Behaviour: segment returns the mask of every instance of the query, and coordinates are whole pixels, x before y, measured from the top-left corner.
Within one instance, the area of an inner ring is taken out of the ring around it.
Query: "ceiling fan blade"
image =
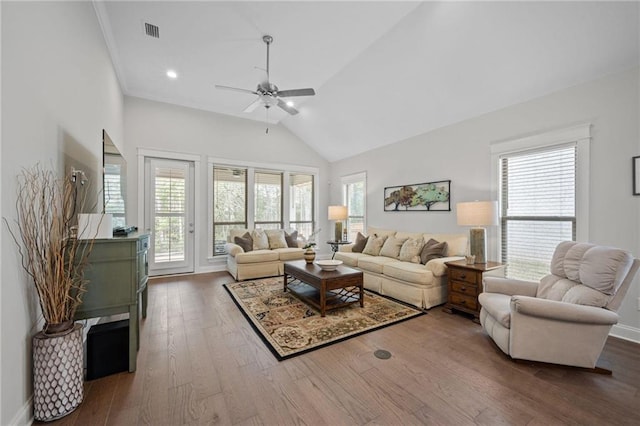
[[[245,108],[244,113],[249,113],[253,112],[256,108],[262,104],[261,98],[258,97],[258,98]]]
[[[256,91],[252,90],[237,88],[228,86],[220,85],[215,85],[215,88],[219,89],[235,91],[253,94],[257,95],[258,94]]]
[[[304,89],[281,90],[278,90],[277,95],[277,96],[282,97],[308,96],[312,96],[316,94],[313,88],[306,88]]]
[[[299,111],[296,109],[287,105],[283,100],[279,99],[277,105],[282,109],[291,115],[295,115],[298,114]]]

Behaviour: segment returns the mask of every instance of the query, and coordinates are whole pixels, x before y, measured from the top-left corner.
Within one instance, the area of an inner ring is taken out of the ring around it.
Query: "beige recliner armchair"
[[[575,242],[562,242],[557,246],[552,259],[550,274],[542,278],[539,283],[505,278],[488,277],[484,278],[484,292],[478,296],[481,306],[480,321],[484,329],[502,351],[512,358],[595,369],[596,364],[612,326],[618,322],[617,311],[640,265],[640,260],[634,258],[629,252],[615,248]]]

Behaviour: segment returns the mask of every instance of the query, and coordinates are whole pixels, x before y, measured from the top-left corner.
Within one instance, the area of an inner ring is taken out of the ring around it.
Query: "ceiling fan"
[[[312,88],[281,90],[274,84],[269,81],[269,51],[270,45],[273,41],[273,37],[269,35],[264,35],[262,39],[265,43],[267,47],[266,70],[266,80],[259,83],[255,90],[244,89],[221,85],[214,85],[218,89],[230,90],[253,94],[258,96],[256,100],[249,105],[243,112],[251,112],[261,104],[267,109],[276,105],[291,115],[295,115],[300,112],[281,98],[286,98],[300,96],[314,96],[316,91]]]

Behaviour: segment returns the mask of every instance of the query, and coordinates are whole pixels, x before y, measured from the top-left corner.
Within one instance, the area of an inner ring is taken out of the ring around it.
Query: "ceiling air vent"
[[[145,22],[144,24],[145,34],[150,37],[159,38],[159,27],[155,25]]]

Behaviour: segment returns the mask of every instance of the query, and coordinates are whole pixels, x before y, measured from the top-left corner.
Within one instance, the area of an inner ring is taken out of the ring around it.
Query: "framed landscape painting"
[[[384,211],[451,211],[450,204],[450,180],[423,183],[391,187],[384,188]]]

